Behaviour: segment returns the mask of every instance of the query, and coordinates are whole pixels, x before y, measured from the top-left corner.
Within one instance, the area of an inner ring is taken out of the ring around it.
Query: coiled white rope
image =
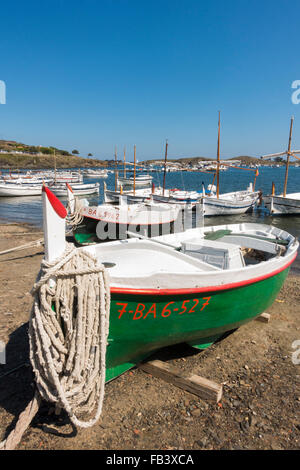
[[[60,408],[64,408],[75,426],[86,428],[94,425],[101,415],[104,396],[106,365],[106,351],[109,326],[110,295],[109,278],[104,266],[98,263],[97,259],[82,249],[76,249],[73,244],[68,244],[65,252],[52,263],[42,262],[41,269],[31,292],[34,298],[29,325],[30,359],[35,375],[38,392],[21,415],[15,428],[5,441],[0,444],[0,449],[13,449],[18,443],[37,411],[41,398],[54,403]]]
[[[81,213],[81,211],[84,206],[82,202],[78,197],[74,197],[74,208],[72,212],[71,213],[70,202],[68,202],[67,208],[67,212],[68,214],[66,218],[67,224],[73,226],[71,227],[75,227],[78,225],[82,222],[84,217]]]
[[[102,410],[106,367],[105,359],[109,322],[110,293],[108,276],[103,265],[99,265],[96,259],[89,253],[81,249],[76,249],[73,244],[68,244],[66,251],[61,258],[56,259],[54,263],[47,263],[43,261],[39,277],[33,288],[34,302],[30,322],[29,332],[30,346],[30,358],[35,374],[37,387],[40,394],[45,400],[57,403],[59,407],[64,408],[75,426],[84,427],[92,426],[98,420]],[[88,414],[94,414],[93,418],[83,421],[76,416],[78,412]],[[47,281],[55,275],[55,286],[51,287]]]

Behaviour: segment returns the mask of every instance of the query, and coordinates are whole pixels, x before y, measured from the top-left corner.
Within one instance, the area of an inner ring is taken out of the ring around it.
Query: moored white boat
[[[236,215],[241,214],[252,211],[258,202],[260,197],[260,191],[244,190],[246,191],[238,191],[227,193],[221,194],[218,199],[215,194],[208,196],[203,196],[201,199],[201,203],[203,207],[203,212],[204,216],[231,215]]]
[[[136,189],[134,193],[130,190],[115,191],[107,189],[104,182],[104,203],[119,203],[120,198],[127,197],[127,204],[135,203],[148,202],[151,200],[152,190],[151,188]]]
[[[83,178],[82,174],[78,173],[62,173],[58,172],[54,177],[54,181],[57,183],[73,183],[71,184],[81,183],[83,182]]]
[[[176,204],[187,205],[193,207],[196,203],[200,201],[202,194],[195,191],[186,191],[178,189],[165,189],[163,192],[163,188],[160,188],[160,191],[156,191],[153,195],[153,201],[164,203],[172,204]]]
[[[138,232],[147,236],[156,236],[174,229],[174,223],[179,217],[181,207],[173,205],[144,203],[128,205],[125,199],[120,198],[118,205],[104,204],[97,206],[89,206],[88,201],[79,201],[75,199],[75,194],[73,188],[68,185],[68,195],[70,211],[70,216],[78,221],[73,227],[73,233],[74,237],[79,244],[89,244],[105,240],[126,239],[128,236],[127,231],[138,230]]]
[[[255,170],[255,177],[253,186],[251,182],[247,190],[237,191],[232,191],[234,192],[220,194],[220,185],[219,176],[221,163],[220,162],[220,113],[219,111],[218,130],[217,159],[216,166],[216,186],[211,185],[207,188],[211,191],[208,195],[204,194],[201,200],[204,216],[231,215],[237,215],[252,211],[262,195],[260,191],[254,191],[256,179],[259,171]],[[240,167],[234,167],[238,169]]]
[[[43,182],[32,184],[34,183],[29,183],[0,183],[0,196],[5,197],[17,197],[26,196],[41,195]],[[73,184],[74,193],[77,195],[87,195],[92,194],[99,193],[99,183],[92,184]],[[49,187],[51,187],[51,191],[57,196],[63,196],[67,197],[67,190],[65,184],[49,183]]]
[[[42,189],[42,184],[27,184],[18,183],[20,184],[10,183],[0,183],[0,197],[11,197],[26,196],[30,196],[41,195]]]
[[[107,178],[108,176],[108,171],[104,169],[102,170],[86,169],[88,170],[84,170],[84,172],[83,172],[85,177],[100,178]]]
[[[263,199],[265,207],[269,210],[271,215],[300,215],[300,193],[289,193],[285,196],[281,195],[264,195]]]
[[[122,187],[129,186],[133,186],[135,185],[137,187],[148,186],[152,184],[152,179],[153,179],[151,175],[139,175],[135,177],[123,177],[119,176],[117,180],[119,186],[124,186]]]
[[[72,184],[72,187],[74,194],[79,195],[88,195],[92,194],[99,193],[99,183],[94,183],[92,184]],[[53,193],[57,196],[63,196],[67,197],[68,195],[66,184],[54,184],[56,183],[49,185],[50,188]]]
[[[291,150],[292,133],[294,117],[291,117],[289,137],[288,150],[284,152],[266,155],[262,156],[261,159],[276,157],[286,155],[286,166],[283,193],[279,195],[275,195],[275,185],[276,184],[272,183],[272,190],[271,194],[263,195],[263,201],[265,206],[269,211],[271,215],[300,215],[300,192],[291,193],[287,193],[288,175],[289,171],[290,157],[294,157],[296,159],[300,159],[297,155],[300,154],[300,150]]]
[[[134,191],[132,190],[125,190],[119,191],[107,190],[106,185],[104,187],[104,194],[105,202],[118,202],[121,197],[126,197],[128,203],[133,203],[148,202],[152,201],[156,203],[161,203],[185,205],[192,207],[200,200],[202,194],[195,191],[183,191],[179,189],[164,189],[161,187],[155,187],[152,184],[152,188],[139,188]]]

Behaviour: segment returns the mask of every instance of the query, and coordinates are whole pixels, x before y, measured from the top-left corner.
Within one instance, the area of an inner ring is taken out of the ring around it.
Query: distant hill
[[[52,147],[34,146],[16,142],[14,141],[0,140],[0,168],[15,168],[24,169],[29,168],[33,169],[38,168],[54,168],[54,152],[56,159],[56,164],[57,168],[93,167],[104,167],[111,166],[114,160],[100,160],[93,158],[84,158],[78,155],[74,155],[68,151]],[[78,151],[74,149],[73,153],[78,153]]]
[[[241,163],[245,165],[258,164],[263,164],[261,163],[268,164],[274,164],[274,161],[270,160],[263,160],[259,158],[248,156],[239,156],[231,158],[231,160],[237,160],[241,161]]]
[[[246,165],[261,164],[269,165],[270,164],[274,164],[274,161],[270,160],[262,160],[259,158],[248,156],[236,156],[238,157],[233,157],[223,158],[221,156],[221,160],[239,160],[242,164]],[[216,158],[200,157],[185,157],[183,158],[173,158],[168,160],[169,164],[175,163],[188,164],[196,164],[202,161],[216,161]],[[148,164],[154,164],[158,162],[162,162],[163,158],[158,159],[143,161],[144,164],[150,163]]]

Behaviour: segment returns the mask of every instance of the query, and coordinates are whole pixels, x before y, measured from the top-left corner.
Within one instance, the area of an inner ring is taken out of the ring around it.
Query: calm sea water
[[[41,197],[32,197],[6,198],[0,197],[0,220],[3,222],[26,222],[41,227],[42,225],[42,210]],[[284,216],[286,217],[271,217],[263,207],[250,214],[245,214],[238,216],[228,216],[208,217],[204,220],[205,225],[215,225],[244,222],[250,222],[270,224],[285,230],[297,237],[300,237],[300,217]],[[173,188],[202,191],[202,181],[206,186],[212,182],[212,175],[199,172],[168,172],[166,176],[166,187]],[[220,173],[220,193],[246,189],[248,185],[254,179],[254,173],[249,171],[233,169],[229,169]],[[262,190],[263,194],[270,193],[272,182],[275,182],[276,193],[281,193],[283,189],[285,167],[276,168],[262,167],[259,170],[259,175],[256,180],[256,189]],[[106,182],[108,189],[114,189],[114,174],[110,172],[108,178],[104,180],[88,178],[84,182],[100,182],[100,194],[96,196],[82,196],[89,200],[90,205],[99,204],[103,203],[103,181]],[[288,192],[300,192],[300,167],[290,167],[289,171],[288,188]],[[163,181],[163,172],[153,172],[152,174],[155,185],[162,185]],[[294,273],[300,273],[300,254],[293,266]],[[62,203],[66,203],[66,199],[62,199]]]

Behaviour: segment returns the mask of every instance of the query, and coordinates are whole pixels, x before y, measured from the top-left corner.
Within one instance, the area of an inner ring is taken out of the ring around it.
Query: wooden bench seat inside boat
[[[203,239],[201,240],[182,242],[182,252],[186,254],[201,260],[207,263],[223,269],[232,269],[241,268],[245,265],[242,253],[239,246],[235,246],[232,244],[221,241]]]

